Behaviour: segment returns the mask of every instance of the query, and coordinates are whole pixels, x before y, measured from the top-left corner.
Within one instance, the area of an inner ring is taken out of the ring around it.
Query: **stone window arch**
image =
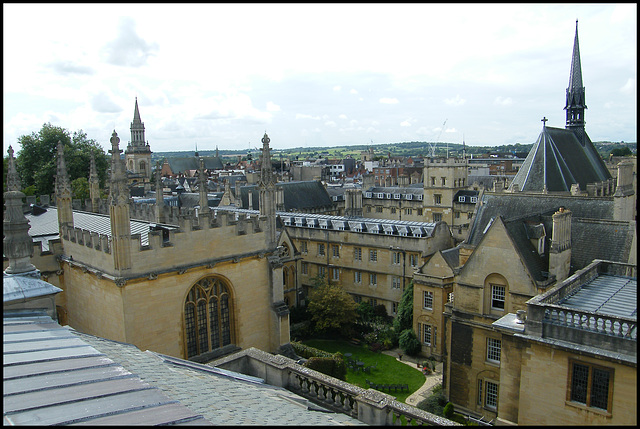
[[[233,302],[230,286],[222,279],[218,277],[205,277],[196,283],[189,291],[185,300],[184,309],[184,330],[185,354],[187,359],[231,344],[235,341],[233,325]]]
[[[146,173],[146,165],[145,161],[140,161],[139,165],[140,167],[140,172],[145,173]]]
[[[501,316],[509,312],[510,297],[509,296],[509,283],[505,277],[497,273],[492,273],[485,278],[484,285],[484,292],[483,296],[484,300],[483,310],[484,314],[491,314]]]

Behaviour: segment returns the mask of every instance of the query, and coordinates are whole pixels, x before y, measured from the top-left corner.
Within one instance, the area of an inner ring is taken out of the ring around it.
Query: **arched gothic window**
[[[188,358],[231,344],[233,340],[232,328],[231,324],[233,311],[229,287],[220,279],[215,277],[208,277],[201,280],[193,286],[186,297],[184,309],[185,343],[186,357]]]

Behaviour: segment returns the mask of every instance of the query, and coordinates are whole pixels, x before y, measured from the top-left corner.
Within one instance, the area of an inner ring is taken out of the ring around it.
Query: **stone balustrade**
[[[266,383],[285,388],[328,410],[343,413],[371,425],[434,425],[438,426],[459,424],[398,401],[392,396],[373,389],[365,389],[305,367],[282,355],[273,355],[254,348],[249,348],[209,363],[209,365],[264,379]]]
[[[637,340],[637,321],[633,319],[605,315],[557,306],[548,306],[545,310],[544,322],[567,327],[580,329],[595,332],[601,334],[619,337],[627,339]]]

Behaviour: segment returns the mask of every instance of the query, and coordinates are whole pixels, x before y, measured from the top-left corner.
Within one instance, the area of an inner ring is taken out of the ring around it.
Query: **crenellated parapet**
[[[219,212],[200,213],[198,217],[193,214],[175,213],[178,220],[177,225],[160,225],[150,222],[147,230],[138,228],[130,235],[128,244],[131,254],[131,267],[125,270],[115,270],[113,255],[114,251],[112,237],[108,234],[102,234],[66,224],[62,228],[61,239],[64,245],[64,257],[73,262],[74,266],[83,266],[102,275],[123,278],[149,277],[151,274],[184,269],[200,265],[212,266],[221,262],[236,262],[244,258],[263,258],[275,249],[268,249],[265,244],[266,219],[256,214],[237,213],[223,211]]]

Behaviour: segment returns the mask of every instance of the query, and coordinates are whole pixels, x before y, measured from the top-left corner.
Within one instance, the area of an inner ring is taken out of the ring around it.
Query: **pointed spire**
[[[572,129],[583,145],[585,141],[585,134],[584,130],[585,122],[584,117],[585,109],[587,108],[585,98],[585,89],[583,85],[580,59],[578,35],[578,22],[576,19],[576,27],[573,50],[569,82],[569,86],[566,90],[566,103],[564,108],[566,111],[566,129]]]
[[[578,31],[578,20],[576,20],[576,28],[574,42],[570,75],[569,84],[568,88],[571,90],[582,88],[582,78],[580,56],[579,50]]]
[[[90,197],[92,205],[92,211],[96,213],[99,211],[100,192],[99,189],[99,179],[96,166],[95,159],[95,155],[92,150],[90,161],[90,172],[89,179]]]
[[[57,197],[71,197],[71,188],[65,161],[64,156],[64,147],[61,141],[59,141],[57,147],[57,164],[56,187],[56,191]]]
[[[129,198],[129,190],[127,184],[127,180],[123,160],[121,159],[119,145],[120,139],[114,129],[110,141],[112,145],[112,149],[108,152],[111,153],[111,173],[110,177],[109,200],[110,205],[124,205],[128,204]]]
[[[135,105],[134,114],[133,123],[138,124],[139,124],[142,122],[140,116],[138,104],[137,100],[137,96],[135,99]]]
[[[24,217],[22,199],[25,195],[20,190],[20,181],[15,166],[15,160],[13,157],[13,149],[9,147],[8,152],[9,154],[7,176],[7,187],[8,191],[4,193],[5,207],[3,225],[3,253],[9,260],[9,265],[4,272],[7,274],[14,274],[36,272],[36,268],[30,263],[30,259],[33,254],[33,241],[31,237],[28,233],[30,226],[28,220]]]

